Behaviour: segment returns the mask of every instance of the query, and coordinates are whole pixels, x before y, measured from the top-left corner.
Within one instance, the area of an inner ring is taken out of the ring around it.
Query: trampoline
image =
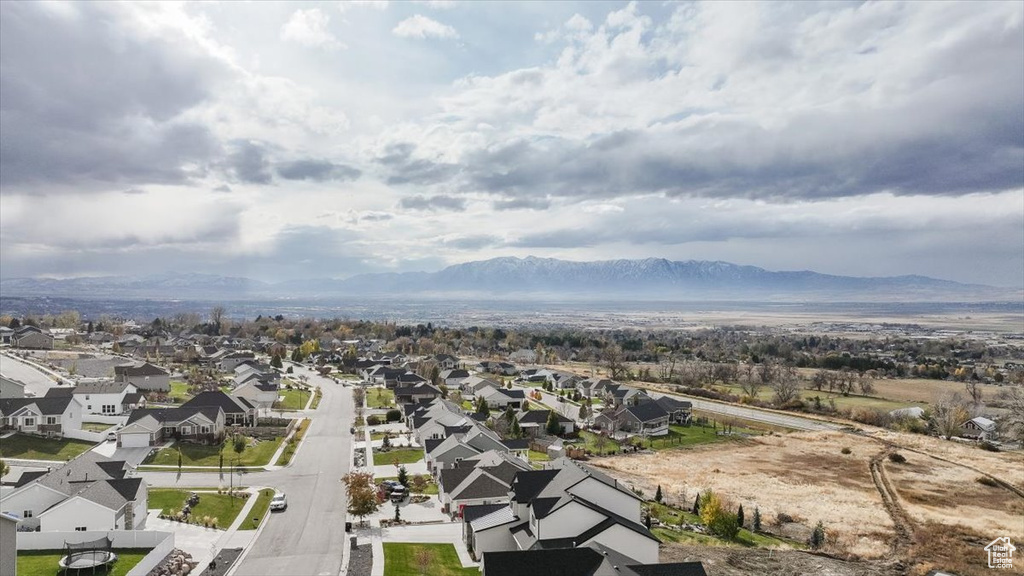
[[[117,560],[117,555],[112,552],[112,543],[109,538],[105,537],[100,539],[78,543],[70,543],[65,540],[64,553],[59,562],[60,569],[69,573],[105,573],[108,567]]]

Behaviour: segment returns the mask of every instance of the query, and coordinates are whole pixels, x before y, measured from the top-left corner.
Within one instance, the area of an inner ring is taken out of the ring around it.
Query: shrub
[[[981,476],[976,479],[976,482],[986,486],[993,487],[999,487],[999,483],[990,477],[986,476]]]
[[[780,525],[794,522],[794,518],[788,514],[779,512],[776,516],[776,524]]]
[[[387,411],[386,416],[386,422],[399,422],[402,418],[402,412],[397,409],[392,409]]]
[[[825,530],[822,521],[819,521],[811,533],[808,543],[812,549],[819,549],[825,544]]]
[[[372,415],[366,418],[366,424],[372,426],[381,424],[381,422],[380,418],[376,415]]]
[[[848,455],[852,453],[852,450],[848,447],[844,447],[841,449],[841,453],[845,455]]]
[[[978,447],[985,451],[994,452],[998,452],[1000,451],[999,447],[992,443],[987,441],[983,441],[978,444]]]
[[[893,452],[888,455],[888,459],[892,462],[897,464],[901,464],[906,463],[906,458],[901,454],[897,452]]]

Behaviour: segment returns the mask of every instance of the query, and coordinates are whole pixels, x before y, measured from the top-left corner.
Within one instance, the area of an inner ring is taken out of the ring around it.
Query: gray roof
[[[507,506],[471,522],[471,526],[476,533],[480,531],[517,521],[519,519],[514,515],[510,506]]]
[[[70,395],[64,396],[52,397],[46,396],[39,398],[16,398],[0,399],[0,415],[8,415],[30,405],[34,405],[38,408],[42,415],[48,415],[55,416],[64,414],[73,399]]]
[[[118,382],[109,381],[105,382],[94,382],[78,384],[74,389],[73,394],[77,395],[94,394],[115,394],[123,392],[131,384],[127,382]]]
[[[70,496],[81,492],[97,481],[116,480],[124,478],[128,468],[127,464],[123,461],[112,460],[89,450],[61,467],[53,470],[39,479],[39,484]]]

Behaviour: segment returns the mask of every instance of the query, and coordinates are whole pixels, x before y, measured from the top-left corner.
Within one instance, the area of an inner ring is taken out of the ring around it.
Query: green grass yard
[[[699,426],[688,426],[670,425],[669,435],[654,437],[644,440],[643,446],[657,450],[679,448],[724,441],[734,440],[742,437],[741,434],[760,434],[759,431],[735,426],[731,429],[733,435],[719,435],[715,429],[710,427],[706,428]]]
[[[284,399],[280,399],[274,405],[274,409],[285,410],[300,410],[304,409],[311,396],[311,391],[303,388],[296,388],[294,389],[281,389],[280,396]]]
[[[181,442],[157,452],[155,456],[146,459],[144,464],[151,465],[178,466],[178,452],[180,448],[182,458],[181,462],[183,467],[198,466],[218,466],[220,462],[219,455],[223,450],[224,459],[223,463],[226,470],[234,463],[237,456],[237,466],[266,466],[284,438],[277,438],[273,440],[264,440],[253,446],[246,445],[245,451],[238,455],[228,441],[223,445],[207,445],[193,444]]]
[[[94,447],[95,443],[65,438],[61,439],[51,439],[19,434],[14,435],[0,440],[0,456],[5,458],[18,459],[58,461],[66,461],[87,451]]]
[[[598,434],[588,431],[580,431],[579,436],[583,443],[586,450],[598,455],[613,454],[617,453],[620,449],[619,443],[610,438],[605,438],[605,443],[599,450],[598,445]]]
[[[426,574],[433,576],[471,576],[479,574],[479,568],[474,567],[466,568],[462,567],[453,544],[429,544],[384,542],[383,546],[384,552],[384,576],[419,576]],[[429,563],[421,569],[417,557],[425,552]]]
[[[170,389],[168,396],[176,403],[182,403],[192,398],[192,396],[189,392],[189,386],[186,382],[178,381],[170,381]]]
[[[200,519],[204,517],[216,518],[218,529],[227,529],[233,522],[247,501],[239,498],[233,498],[225,494],[218,494],[211,492],[199,492],[200,501],[198,505],[192,509],[191,514],[192,519]],[[152,488],[149,492],[149,509],[160,508],[162,514],[169,514],[173,511],[179,511],[190,492],[189,490]]]
[[[61,573],[58,564],[60,559],[63,555],[63,551],[43,550],[26,550],[17,552],[17,573],[26,576],[55,576]],[[106,576],[125,576],[149,553],[150,549],[114,549],[118,559]]]
[[[531,462],[539,462],[550,461],[550,457],[547,453],[533,450],[528,450],[528,460]]]
[[[261,490],[253,506],[248,515],[249,520],[240,525],[239,530],[252,530],[256,529],[265,517],[275,490],[270,488]],[[254,524],[251,518],[257,518],[258,522]]]
[[[393,464],[397,458],[399,464],[409,464],[422,460],[424,454],[422,448],[402,448],[384,452],[374,450],[373,455],[374,465],[376,466]]]
[[[740,530],[735,540],[731,541],[720,538],[716,536],[686,531],[680,531],[662,527],[657,527],[651,530],[664,542],[677,542],[715,546],[779,547],[786,546],[799,548],[804,546],[800,543],[761,533],[755,533],[745,529]],[[702,524],[700,517],[688,511],[653,502],[646,503],[649,508],[651,516],[666,524],[674,526],[679,524],[681,517],[687,524]],[[747,521],[750,521],[751,512],[747,512]]]
[[[114,424],[107,424],[90,422],[82,423],[82,430],[93,432],[103,432],[114,427]]]
[[[395,405],[394,391],[381,388],[369,388],[366,392],[366,400],[368,408],[388,408],[396,406]]]

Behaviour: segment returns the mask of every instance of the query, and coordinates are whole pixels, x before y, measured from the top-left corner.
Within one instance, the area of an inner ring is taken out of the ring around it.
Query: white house
[[[961,436],[968,438],[985,439],[993,437],[996,432],[996,423],[988,418],[980,417],[975,417],[961,425]]]
[[[0,399],[0,429],[11,429],[21,432],[61,437],[67,430],[80,430],[82,421],[82,406],[71,396],[63,397],[21,398]]]
[[[148,489],[144,479],[129,477],[131,467],[123,461],[113,461],[95,452],[89,451],[5,496],[0,502],[0,511],[18,518],[21,529],[38,529],[42,531],[125,530],[145,529]]]
[[[71,395],[83,408],[84,413],[114,416],[123,414],[132,403],[127,399],[134,396],[139,390],[132,383],[121,381],[123,382],[93,382],[79,384],[73,388],[59,387],[50,388],[47,392],[47,397]]]
[[[0,513],[0,574],[17,576],[17,528],[18,518],[8,514]]]
[[[225,433],[226,418],[223,410],[218,406],[182,406],[177,408],[165,409],[139,409],[132,412],[126,425],[117,432],[118,447],[142,447],[156,445],[167,439],[174,438],[186,441],[212,443],[223,441]]]
[[[250,379],[234,388],[231,392],[231,396],[238,398],[244,398],[248,403],[261,409],[268,409],[272,407],[274,403],[278,401],[279,395],[279,385],[261,381],[257,379]]]
[[[478,554],[505,551],[579,547],[600,544],[645,564],[658,562],[659,541],[641,522],[641,499],[630,490],[605,474],[566,458],[560,458],[549,463],[550,469],[518,472],[512,482],[509,506],[473,520],[464,530],[468,547]]]

